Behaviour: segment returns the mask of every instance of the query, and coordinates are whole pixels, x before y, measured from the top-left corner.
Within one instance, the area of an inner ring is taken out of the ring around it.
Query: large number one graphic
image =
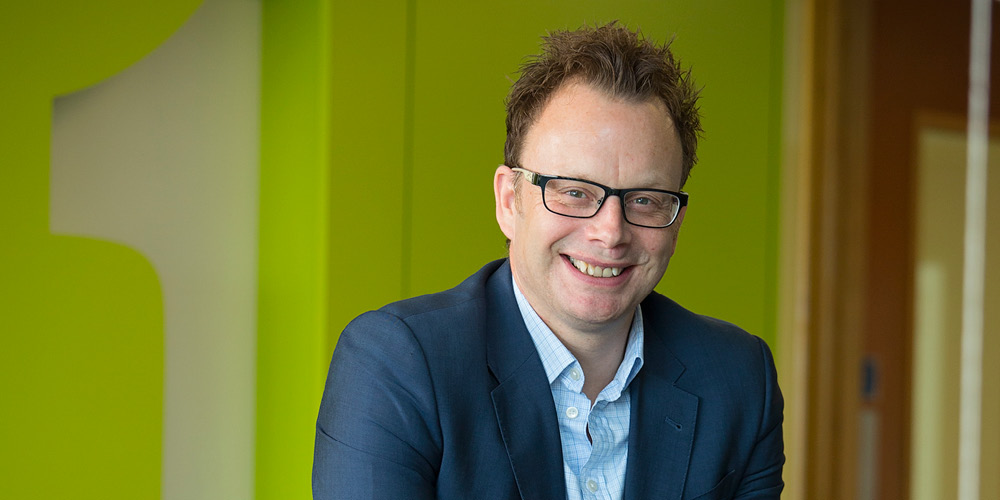
[[[52,98],[91,85],[116,73],[155,48],[188,18],[199,2],[127,2],[102,0],[85,2],[5,2],[0,9],[0,444],[0,497],[9,498],[157,498],[160,492],[163,374],[163,329],[160,284],[151,266],[141,255],[123,246],[97,240],[51,234],[49,227],[49,168]]]

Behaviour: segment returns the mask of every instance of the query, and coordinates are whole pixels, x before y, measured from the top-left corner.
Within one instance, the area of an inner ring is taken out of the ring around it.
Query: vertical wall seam
[[[318,215],[319,223],[316,229],[318,236],[317,269],[324,280],[320,284],[317,313],[317,323],[321,329],[321,349],[318,353],[320,381],[326,375],[330,356],[335,346],[338,332],[333,330],[330,319],[330,305],[334,296],[334,287],[337,282],[332,275],[334,266],[330,263],[333,240],[333,222],[332,218],[333,198],[333,176],[331,128],[334,112],[331,96],[333,71],[332,64],[332,8],[329,0],[320,0],[316,6],[318,11],[317,22],[317,92],[316,98],[319,111],[317,126],[318,147],[317,156],[319,184],[318,201],[322,209]]]
[[[412,286],[412,232],[414,141],[415,125],[415,25],[416,9],[415,0],[406,0],[406,20],[404,88],[402,186],[400,287],[400,299],[410,296]]]

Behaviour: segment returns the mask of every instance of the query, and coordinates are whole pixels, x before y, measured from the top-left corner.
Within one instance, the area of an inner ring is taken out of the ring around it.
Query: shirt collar
[[[572,354],[541,319],[519,289],[516,281],[512,279],[514,294],[526,327],[535,345],[540,357],[550,385],[571,368],[580,365]],[[615,377],[601,393],[601,399],[616,400],[634,378],[643,365],[643,347],[644,333],[641,307],[637,305],[629,333],[623,360],[616,372]],[[576,384],[578,391],[582,389],[582,380]]]

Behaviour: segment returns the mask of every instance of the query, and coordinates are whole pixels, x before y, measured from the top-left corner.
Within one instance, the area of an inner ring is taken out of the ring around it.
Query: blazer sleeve
[[[433,388],[425,355],[409,327],[399,318],[386,312],[377,311],[367,313],[354,320],[341,335],[332,359],[317,422],[312,481],[314,499],[430,499],[436,497],[435,486],[441,455],[441,439]]]
[[[764,397],[762,403],[760,425],[756,434],[757,438],[752,450],[735,498],[743,500],[758,499],[778,500],[783,487],[782,472],[784,461],[782,425],[783,421],[783,399],[777,383],[777,377],[773,357],[767,345],[758,337],[757,341],[760,347],[763,360],[762,366],[764,373]]]

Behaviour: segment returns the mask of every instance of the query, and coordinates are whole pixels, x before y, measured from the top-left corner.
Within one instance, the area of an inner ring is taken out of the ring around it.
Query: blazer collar
[[[631,398],[629,443],[624,498],[630,500],[652,498],[681,499],[689,466],[700,398],[674,385],[684,371],[684,366],[668,348],[663,338],[673,328],[663,311],[652,307],[643,307],[645,334],[645,362],[639,374],[630,384]]]
[[[486,338],[488,366],[499,383],[491,394],[499,427],[521,497],[526,499],[566,497],[562,450],[554,404],[543,366],[521,316],[513,292],[509,262],[505,261],[490,277],[486,287],[487,299]]]
[[[521,316],[513,292],[509,262],[504,261],[489,278],[486,288],[488,306],[486,324],[487,364],[499,383],[491,394],[499,427],[521,497],[526,498],[566,498],[562,450],[554,404],[543,366]],[[700,398],[674,385],[686,369],[669,349],[663,338],[674,328],[664,310],[652,306],[644,308],[644,367],[630,384],[631,398],[629,445],[624,496],[626,500],[653,498],[681,499],[688,472]]]

